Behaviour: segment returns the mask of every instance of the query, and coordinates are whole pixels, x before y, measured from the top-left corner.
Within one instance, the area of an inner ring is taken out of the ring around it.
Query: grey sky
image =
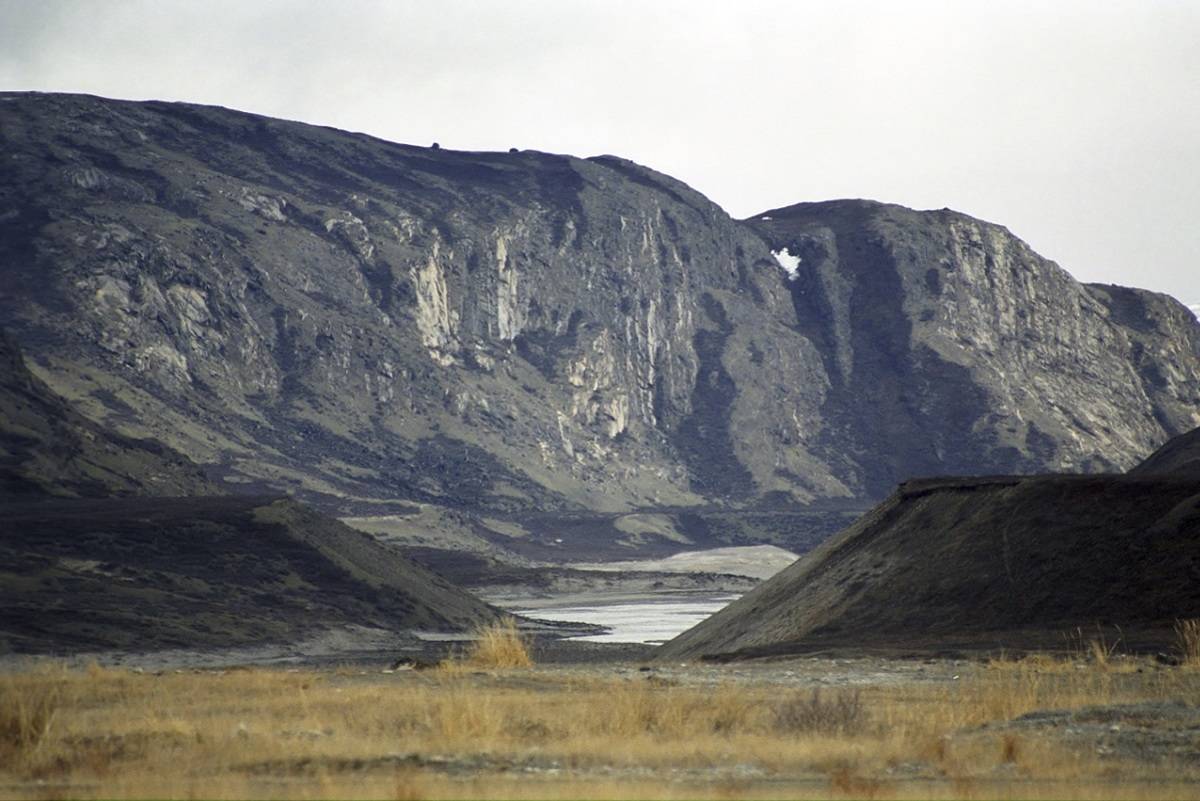
[[[585,155],[616,153],[677,176],[740,217],[803,200],[864,196],[922,208],[950,207],[1003,224],[1082,280],[1123,283],[1169,292],[1189,304],[1200,302],[1200,2],[751,2],[635,2],[566,0],[394,2],[173,2],[169,0],[0,0],[0,87],[202,102],[355,130],[402,142],[470,149],[528,148]]]

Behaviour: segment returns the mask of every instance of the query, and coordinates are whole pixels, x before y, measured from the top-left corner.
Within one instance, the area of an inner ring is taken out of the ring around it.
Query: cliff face
[[[267,482],[336,497],[407,498],[483,507],[615,508],[737,497],[793,488],[800,495],[848,493],[800,449],[763,454],[781,435],[797,442],[800,421],[814,422],[825,384],[816,350],[794,333],[794,312],[765,244],[710,202],[669,178],[613,158],[582,160],[536,153],[474,154],[398,146],[348,134],[206,108],[37,95],[0,103],[7,158],[3,166],[3,310],[50,380],[95,415],[159,437],[204,461],[220,463],[233,481]]]
[[[1200,424],[1195,395],[1200,376],[1195,322],[1152,331],[1175,307],[1154,301],[1141,328],[999,228],[950,213],[923,214],[869,204],[819,204],[770,213],[745,225],[675,180],[617,158],[580,159],[532,152],[466,153],[391,144],[358,135],[212,108],[67,96],[0,94],[0,315],[29,354],[37,374],[89,416],[131,434],[153,436],[217,471],[231,484],[289,489],[341,509],[403,499],[499,512],[529,509],[610,511],[714,502],[749,503],[775,492],[797,501],[882,494],[896,478],[932,473],[1125,467],[1182,428]],[[803,258],[794,281],[771,254],[784,249]]]
[[[1196,423],[1197,411],[1200,407],[1200,383],[1196,379],[1195,365],[1200,357],[1200,327],[1191,311],[1173,298],[1162,294],[1111,285],[1087,285],[1085,290],[1104,304],[1112,321],[1121,327],[1128,340],[1127,358],[1137,375],[1151,405],[1155,418],[1165,431],[1175,434],[1191,429]]]
[[[800,259],[789,284],[801,331],[820,348],[831,384],[820,416],[827,422],[817,447],[843,481],[878,496],[913,475],[1056,471],[1124,470],[1169,437],[1200,424],[1200,328],[1184,306],[1165,296],[1133,289],[1081,285],[1003,228],[950,211],[920,212],[865,200],[798,205],[768,212],[746,221],[785,259]]]

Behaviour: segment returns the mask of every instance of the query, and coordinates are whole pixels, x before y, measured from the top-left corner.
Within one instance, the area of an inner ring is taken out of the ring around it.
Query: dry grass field
[[[1115,656],[1103,648],[1071,658],[1034,657],[929,669],[938,680],[865,680],[860,666],[810,660],[795,680],[778,668],[677,667],[638,671],[635,666],[523,666],[510,642],[485,644],[437,669],[386,673],[349,666],[333,669],[133,672],[96,667],[76,671],[47,663],[0,675],[0,796],[26,798],[313,798],[679,798],[784,797],[1200,798],[1200,673],[1193,664],[1170,666]],[[513,666],[496,669],[493,658]]]

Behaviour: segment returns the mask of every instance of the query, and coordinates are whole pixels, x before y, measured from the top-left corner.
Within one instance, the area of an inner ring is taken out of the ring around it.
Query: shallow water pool
[[[690,597],[671,597],[632,601],[589,604],[566,603],[541,605],[536,608],[510,608],[513,613],[537,619],[574,622],[600,625],[610,628],[606,633],[572,638],[580,641],[654,644],[667,641],[718,611],[740,596],[735,594]]]

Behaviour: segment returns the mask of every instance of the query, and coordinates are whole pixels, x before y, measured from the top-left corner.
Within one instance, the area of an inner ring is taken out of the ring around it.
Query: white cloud
[[[209,0],[205,2],[38,0],[0,0],[0,88],[16,90],[79,91],[113,97],[190,100],[365,132],[396,141],[468,149],[528,148],[585,155],[616,153],[681,178],[740,218],[806,200],[862,196],[922,208],[949,207],[1003,224],[1082,280],[1136,285],[1200,299],[1200,241],[1192,234],[1200,207],[1194,176],[1200,173],[1200,2],[1059,0],[1053,3],[850,0],[840,3],[798,3],[781,0],[660,0],[652,4],[601,0],[443,0],[437,4],[380,0]]]

